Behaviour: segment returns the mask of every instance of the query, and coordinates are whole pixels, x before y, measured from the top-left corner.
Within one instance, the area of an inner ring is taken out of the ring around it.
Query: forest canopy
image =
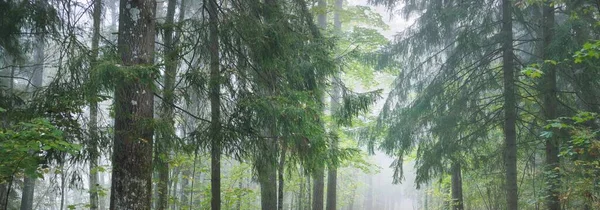
[[[600,59],[600,2],[585,0],[449,0],[437,1],[413,0],[65,0],[0,0],[0,209],[261,209],[265,210],[406,209],[600,209],[600,102]]]

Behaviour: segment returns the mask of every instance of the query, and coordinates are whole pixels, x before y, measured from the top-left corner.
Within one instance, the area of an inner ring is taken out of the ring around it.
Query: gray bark
[[[462,183],[461,164],[459,163],[453,163],[451,167],[451,182],[452,208],[454,210],[463,210],[464,208],[463,198]]]
[[[32,78],[31,83],[35,89],[41,87],[43,84],[44,62],[44,58],[45,46],[44,39],[43,35],[36,35],[36,47],[34,53],[34,65],[33,74]],[[24,186],[22,194],[20,210],[29,210],[33,209],[33,203],[35,187],[35,184],[37,177],[26,176],[24,179]]]
[[[154,103],[154,97],[150,82],[145,82],[124,78],[119,78],[127,81],[116,84],[115,95],[115,111],[114,140],[112,166],[113,166],[110,205],[110,209],[126,209],[147,210],[151,208],[152,186],[152,158],[153,136],[154,130],[150,123],[153,119]],[[155,25],[155,16],[156,2],[152,0],[120,0],[118,51],[122,60],[122,66],[130,67],[135,66],[141,68],[145,65],[153,65]],[[148,68],[140,71],[149,71]],[[125,71],[131,70],[121,69]]]
[[[89,132],[90,135],[88,148],[90,157],[89,164],[89,188],[90,206],[90,210],[97,210],[99,207],[99,196],[98,192],[99,188],[99,175],[97,171],[99,152],[97,147],[99,139],[98,138],[98,103],[95,97],[96,92],[95,90],[91,93],[92,97],[89,104],[90,109]],[[102,9],[102,0],[94,0],[93,17],[93,25],[92,48],[92,53],[91,57],[92,65],[95,65],[98,53],[100,34],[100,28]]]
[[[328,167],[327,197],[326,210],[335,210],[337,207],[337,166],[331,165]],[[339,109],[339,105],[341,98],[341,80],[339,75],[335,75],[333,79],[333,91],[331,99],[331,111],[332,113]],[[343,4],[343,0],[336,0],[334,7],[334,17],[333,15],[334,23],[334,30],[339,33],[341,29],[342,24],[340,18],[340,13],[342,9]],[[332,141],[332,149],[336,150],[338,146],[338,141],[335,137]],[[333,125],[336,132],[338,129],[336,125]]]
[[[287,148],[286,147],[285,142],[282,141],[282,147],[281,149],[279,162],[278,169],[278,183],[279,181],[278,188],[278,204],[277,209],[279,210],[283,210],[284,196],[284,187],[285,181],[284,183],[285,161]]]

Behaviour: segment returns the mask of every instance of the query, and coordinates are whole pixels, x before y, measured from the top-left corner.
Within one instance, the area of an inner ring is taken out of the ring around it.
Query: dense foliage
[[[479,0],[371,0],[364,2],[345,0],[153,0],[33,1],[9,0],[0,3],[0,209],[36,209],[42,206],[52,209],[311,209],[315,210],[352,209],[600,209],[599,79],[600,43],[598,36],[600,2],[585,0]],[[387,24],[386,14],[407,24],[406,28]],[[416,189],[396,188],[391,185],[413,183]],[[381,156],[392,157],[391,165],[382,165]],[[379,14],[382,5],[388,11]]]

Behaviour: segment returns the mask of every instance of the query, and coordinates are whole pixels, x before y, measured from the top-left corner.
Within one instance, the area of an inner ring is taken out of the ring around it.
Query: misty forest
[[[600,1],[596,0],[0,0],[0,210],[66,210],[70,209],[111,210],[199,210],[203,209],[268,210],[481,210],[587,210],[600,209]]]

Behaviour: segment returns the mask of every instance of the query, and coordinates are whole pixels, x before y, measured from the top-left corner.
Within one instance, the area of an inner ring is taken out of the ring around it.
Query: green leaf
[[[544,138],[548,138],[547,139],[552,137],[553,133],[554,132],[548,131],[542,131],[540,137]]]

